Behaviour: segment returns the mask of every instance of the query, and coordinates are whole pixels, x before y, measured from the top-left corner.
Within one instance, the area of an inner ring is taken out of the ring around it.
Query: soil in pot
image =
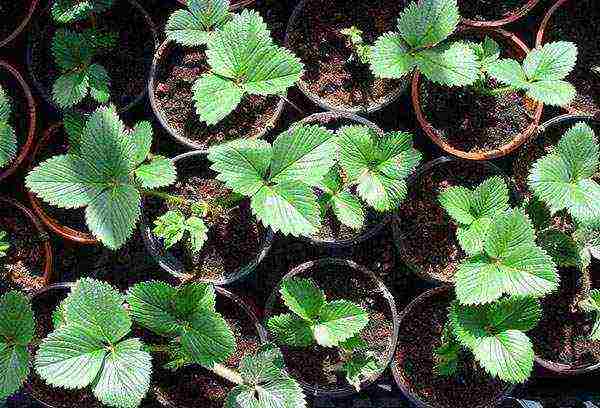
[[[156,353],[153,357],[153,379],[156,385],[157,399],[170,402],[169,407],[186,408],[200,407],[205,408],[222,408],[228,394],[235,385],[198,365],[192,365],[180,369],[174,372],[164,369],[163,365],[169,362],[166,356]],[[255,325],[243,309],[230,298],[217,295],[216,311],[223,315],[235,335],[236,343],[236,350],[224,365],[229,368],[237,369],[242,358],[246,354],[257,350],[261,341]],[[146,342],[165,341],[141,329],[143,335],[142,339]]]
[[[576,307],[577,302],[583,298],[582,288],[589,285],[576,282],[576,276],[581,275],[578,271],[570,269],[560,269],[560,289],[542,300],[543,312],[541,321],[535,329],[530,332],[536,355],[545,360],[566,365],[573,368],[579,368],[588,367],[600,363],[600,341],[593,341],[588,338],[594,322],[592,315],[581,313]]]
[[[8,280],[11,286],[21,290],[38,289],[45,285],[45,281],[43,276],[45,265],[45,252],[43,248],[43,239],[34,225],[32,225],[22,212],[13,207],[2,204],[0,207],[0,231],[5,231],[8,235],[8,240],[10,247],[5,257],[0,259],[0,276],[2,280]]]
[[[11,73],[7,71],[4,67],[0,66],[0,85],[8,95],[11,103],[12,114],[9,123],[14,129],[17,140],[18,149],[17,150],[18,154],[26,143],[30,130],[30,118],[28,101],[21,85],[14,77]],[[5,168],[0,168],[0,173],[10,167],[11,163],[8,163]],[[4,6],[0,6],[0,15],[2,15],[1,8]],[[14,7],[9,4],[9,8]]]
[[[356,110],[368,110],[385,101],[402,85],[400,81],[376,78],[371,72],[369,66],[360,62],[353,58],[353,51],[347,39],[340,31],[355,26],[363,31],[363,39],[366,44],[373,44],[384,32],[395,31],[397,18],[408,2],[403,0],[397,1],[382,0],[360,1],[336,0],[306,0],[301,11],[288,27],[288,45],[304,63],[306,68],[306,73],[301,81],[308,91],[330,105],[339,109]]]
[[[208,239],[200,252],[195,252],[190,249],[185,239],[166,250],[183,263],[185,272],[208,280],[220,280],[225,279],[230,275],[254,261],[262,247],[262,242],[266,231],[256,222],[251,210],[249,202],[245,200],[238,206],[223,214],[209,226]],[[182,196],[191,201],[205,200],[210,201],[229,196],[230,191],[224,187],[223,183],[206,175],[199,174],[197,168],[179,169],[178,181],[168,189],[168,194]],[[169,210],[177,210],[178,208],[159,199],[149,197],[146,201],[146,213],[152,227],[155,219]]]
[[[98,29],[118,34],[116,46],[95,56],[93,62],[102,65],[107,71],[111,80],[110,89],[111,98],[110,102],[115,104],[119,110],[125,109],[139,98],[146,91],[147,81],[155,48],[155,34],[141,10],[134,6],[127,0],[117,0],[111,9],[98,16],[96,20]],[[53,84],[60,75],[60,71],[56,65],[51,46],[54,34],[59,26],[52,23],[48,7],[39,17],[37,25],[32,31],[31,44],[32,59],[31,64],[32,75],[42,88],[47,97],[51,99]],[[78,107],[83,110],[91,112],[99,105],[88,95]],[[80,31],[90,27],[92,22],[87,20],[69,25],[70,29]]]
[[[479,21],[495,21],[504,19],[509,17],[514,13],[518,11],[528,3],[528,0],[505,0],[501,1],[479,0],[458,0],[458,3],[461,16],[470,20]]]
[[[325,292],[326,299],[330,301],[344,299],[359,305],[369,312],[369,323],[360,334],[369,346],[369,351],[374,353],[378,362],[386,362],[391,345],[394,330],[392,312],[375,281],[363,273],[345,265],[327,264],[313,267],[295,277],[309,277]],[[305,348],[298,348],[279,344],[288,370],[291,376],[304,383],[321,391],[330,390],[345,389],[350,387],[343,374],[335,370],[335,366],[343,361],[339,352],[336,348],[329,348],[315,345]],[[284,313],[289,313],[280,298],[279,292],[274,294],[277,298],[266,318]]]
[[[553,14],[548,23],[544,36],[544,43],[556,41],[571,41],[578,45],[578,55],[576,67],[566,79],[577,87],[578,94],[571,106],[575,111],[596,113],[600,111],[600,73],[595,72],[591,69],[598,66],[600,59],[600,47],[597,42],[600,37],[600,27],[597,23],[600,19],[600,9],[596,0],[571,0],[563,3]]]
[[[276,117],[278,109],[279,97],[275,96],[246,95],[236,109],[216,125],[208,126],[201,121],[194,105],[192,87],[196,80],[203,74],[210,70],[203,48],[185,48],[171,44],[166,45],[165,53],[158,64],[154,81],[154,93],[157,109],[164,115],[166,123],[178,134],[197,149],[206,149],[211,146],[231,140],[244,137],[249,138],[259,137]]]
[[[448,187],[461,185],[472,189],[488,178],[499,174],[491,168],[480,163],[459,160],[445,161],[429,169],[417,179],[410,190],[407,198],[398,213],[397,228],[401,236],[396,238],[400,256],[403,261],[416,272],[433,280],[449,283],[453,281],[454,274],[460,262],[466,255],[460,246],[456,236],[456,226],[439,203],[439,194]]]
[[[431,406],[442,408],[471,407],[481,407],[486,406],[503,394],[507,385],[500,381],[489,377],[485,372],[470,355],[465,353],[459,371],[456,376],[448,377],[440,376],[435,373],[434,351],[441,345],[441,337],[444,326],[447,321],[450,298],[448,292],[426,298],[405,317],[400,331],[398,344],[395,356],[395,362],[401,375],[401,380],[410,392]]]
[[[2,16],[2,20],[0,22],[0,43],[15,32],[27,17],[29,15],[30,7],[32,0],[26,0],[24,1],[3,1],[0,5],[0,16]]]

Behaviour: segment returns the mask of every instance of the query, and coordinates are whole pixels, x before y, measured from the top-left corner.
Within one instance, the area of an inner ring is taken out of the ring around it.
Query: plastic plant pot
[[[528,140],[534,134],[543,113],[543,104],[536,102],[534,117],[526,129],[521,133],[517,135],[508,143],[496,149],[483,152],[468,152],[455,148],[446,141],[440,131],[434,127],[432,123],[428,120],[421,104],[421,97],[420,93],[421,77],[420,73],[416,71],[413,76],[412,85],[412,102],[419,124],[426,134],[431,140],[448,154],[470,160],[488,160],[506,156],[512,152]],[[524,58],[529,51],[528,47],[515,35],[504,30],[500,29],[485,29],[477,27],[463,27],[460,32],[466,34],[481,34],[490,36],[501,43],[509,46],[511,51],[520,58]]]
[[[25,16],[18,26],[16,27],[14,31],[4,38],[0,38],[0,48],[5,46],[11,42],[17,37],[21,34],[28,24],[38,4],[38,0],[27,0],[22,2],[24,6],[28,8],[28,10]]]
[[[152,256],[163,270],[179,279],[184,280],[190,279],[194,276],[186,272],[183,262],[175,256],[171,250],[165,248],[161,239],[155,236],[152,230],[152,225],[145,208],[146,204],[144,199],[142,206],[140,231],[147,249]],[[236,270],[227,272],[221,279],[205,279],[205,281],[218,285],[227,285],[239,280],[253,272],[270,250],[274,237],[274,232],[270,229],[265,229],[260,249],[252,261]],[[191,169],[189,168],[198,169],[198,174],[215,175],[212,171],[208,170],[208,165],[206,157],[202,152],[197,151],[193,151],[176,156],[173,160],[180,174],[182,168]]]
[[[525,16],[538,4],[540,0],[528,0],[523,6],[511,12],[505,17],[501,19],[490,21],[474,20],[472,19],[462,18],[462,23],[468,26],[479,27],[498,27],[506,25],[514,22]]]
[[[362,278],[368,287],[369,294],[373,297],[377,296],[385,307],[385,314],[393,326],[385,354],[379,361],[383,368],[376,374],[372,376],[361,384],[361,390],[365,389],[376,381],[381,376],[392,360],[400,328],[396,303],[392,294],[382,281],[370,270],[350,260],[335,258],[322,258],[317,260],[306,262],[294,268],[283,277],[268,299],[265,310],[265,322],[276,313],[277,308],[281,306],[279,289],[283,280],[295,277],[313,278],[319,286],[327,292],[326,286],[336,285],[335,279],[331,278],[322,284],[319,279],[320,275],[324,280],[331,276],[331,271],[324,273],[323,268],[346,268]],[[357,390],[349,384],[343,385],[321,386],[309,383],[302,378],[295,378],[309,397],[322,398],[340,398],[356,394]]]

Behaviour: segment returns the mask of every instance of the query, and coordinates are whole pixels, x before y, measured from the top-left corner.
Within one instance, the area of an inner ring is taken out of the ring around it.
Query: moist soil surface
[[[0,41],[4,40],[15,31],[27,16],[29,12],[30,6],[32,0],[26,0],[22,1],[3,1],[0,5],[0,16],[2,16],[2,20],[0,22]]]
[[[4,89],[10,100],[12,112],[9,123],[13,128],[17,137],[17,156],[25,144],[30,130],[30,123],[29,108],[26,97],[20,83],[7,71],[2,67],[0,67],[0,86]],[[10,166],[10,162],[4,168],[0,168],[0,172],[7,170]],[[8,5],[9,9],[12,6]],[[3,37],[0,34],[0,39]]]
[[[395,357],[395,361],[402,376],[401,380],[411,393],[431,406],[443,408],[470,407],[479,407],[486,406],[501,395],[505,388],[505,384],[496,379],[490,378],[469,354],[464,354],[457,376],[446,377],[437,375],[435,371],[434,351],[441,346],[441,338],[444,326],[447,321],[450,299],[448,294],[440,294],[428,298],[411,312],[402,322]]]
[[[24,290],[31,289],[38,289],[44,286],[44,282],[43,275],[45,263],[45,253],[43,249],[43,242],[42,238],[35,227],[23,213],[13,207],[2,204],[0,207],[0,231],[6,232],[10,247],[5,257],[0,259],[0,276],[2,280],[8,280],[10,285],[18,289]]]
[[[154,85],[154,92],[158,109],[163,113],[167,124],[173,128],[178,134],[192,143],[198,149],[204,149],[223,142],[239,138],[255,138],[260,136],[267,127],[271,127],[276,115],[279,98],[274,96],[246,95],[236,109],[228,115],[216,125],[208,126],[200,118],[196,111],[192,88],[196,80],[203,74],[210,70],[203,48],[185,48],[170,44],[158,65]]]
[[[311,278],[323,290],[328,301],[344,299],[359,305],[369,312],[369,322],[360,335],[369,345],[369,351],[374,352],[377,361],[385,365],[391,345],[393,333],[393,317],[389,305],[379,289],[375,281],[362,273],[343,265],[326,265],[312,268],[296,277]],[[348,388],[349,384],[342,373],[338,372],[333,368],[343,360],[336,348],[328,348],[317,345],[305,348],[299,348],[278,344],[284,356],[287,368],[292,377],[310,386],[323,391],[333,391],[340,388]],[[271,311],[267,310],[267,317],[289,312],[281,300],[277,288],[274,301]]]
[[[396,238],[399,251],[399,255],[404,262],[417,273],[428,278],[448,283],[453,281],[454,274],[460,262],[466,255],[460,246],[456,237],[457,226],[449,217],[438,201],[439,194],[448,187],[460,185],[472,189],[490,177],[498,175],[496,171],[480,163],[456,160],[439,164],[420,176],[409,190],[409,195],[399,211],[398,223],[397,228],[401,236]]]
[[[375,78],[371,72],[369,66],[360,62],[353,53],[353,49],[346,36],[342,35],[340,31],[354,26],[363,31],[363,41],[371,46],[384,32],[395,31],[397,17],[408,2],[403,0],[382,0],[360,1],[336,0],[306,0],[303,8],[288,34],[289,46],[305,64],[306,73],[301,81],[311,93],[339,108],[365,110],[383,102],[402,85],[400,81]]]
[[[503,19],[518,11],[527,4],[528,0],[504,0],[500,1],[492,0],[458,0],[460,15],[465,18],[476,21],[494,21]]]
[[[109,103],[114,103],[119,110],[123,109],[133,102],[146,91],[147,81],[151,66],[155,48],[154,35],[146,19],[141,11],[126,0],[117,0],[112,8],[97,17],[97,29],[118,34],[115,47],[107,51],[103,51],[94,57],[93,62],[102,65],[107,71],[111,80],[110,87],[111,98]],[[56,80],[61,74],[52,54],[52,40],[57,29],[56,25],[52,24],[49,9],[45,9],[40,16],[36,27],[32,28],[33,37],[32,52],[33,59],[31,68],[34,77],[41,85],[47,95],[51,98],[53,85]],[[88,95],[78,107],[85,111],[93,111],[99,104]],[[78,32],[91,27],[90,21],[83,21],[68,26]]]
[[[265,232],[263,228],[256,223],[248,201],[242,201],[240,205],[221,215],[209,225],[208,239],[201,251],[196,253],[191,250],[184,239],[166,251],[183,263],[184,269],[186,273],[210,280],[221,280],[231,277],[254,260],[261,249]],[[179,166],[178,181],[167,190],[170,194],[182,196],[191,201],[205,200],[209,201],[222,199],[230,194],[222,182],[213,179],[207,174],[202,174],[202,170],[195,167],[183,168]],[[178,210],[178,207],[153,198],[149,198],[147,211],[148,219],[152,226],[155,219],[169,210]]]
[[[544,43],[556,41],[570,41],[577,44],[578,50],[577,63],[574,70],[566,79],[578,89],[578,94],[571,106],[578,111],[596,113],[600,112],[600,72],[594,72],[592,68],[597,67],[600,60],[600,47],[598,43],[600,36],[600,27],[597,23],[600,19],[600,9],[596,0],[570,0],[559,7],[553,14],[548,23],[544,38]]]
[[[577,302],[584,298],[586,291],[591,286],[598,287],[598,276],[593,283],[590,275],[586,274],[578,282],[577,277],[582,273],[571,269],[560,269],[560,275],[561,281],[559,291],[547,296],[542,300],[543,312],[541,321],[536,328],[529,333],[533,343],[536,355],[545,360],[566,365],[575,368],[582,368],[600,363],[600,341],[593,341],[588,338],[594,322],[594,316],[582,313],[576,307]]]
[[[164,369],[163,365],[169,361],[166,356],[159,354],[153,356],[153,379],[156,385],[158,399],[168,401],[172,404],[168,407],[187,408],[201,407],[206,408],[222,408],[228,393],[233,389],[234,385],[200,366],[192,365],[182,368],[174,372]],[[240,361],[245,354],[256,351],[260,344],[260,338],[254,324],[245,310],[228,297],[217,295],[216,310],[223,315],[233,332],[236,340],[236,350],[224,365],[229,368],[237,369]],[[160,339],[142,329],[144,341],[152,342]]]

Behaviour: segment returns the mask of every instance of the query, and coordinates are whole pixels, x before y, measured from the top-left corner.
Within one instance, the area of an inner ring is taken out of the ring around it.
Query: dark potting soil
[[[577,87],[578,94],[571,106],[578,111],[596,113],[600,112],[600,73],[594,72],[591,68],[598,67],[600,59],[600,47],[597,42],[600,37],[600,27],[597,23],[600,19],[600,9],[596,0],[572,0],[566,2],[555,11],[549,21],[544,38],[545,43],[556,41],[571,41],[578,45],[578,54],[577,63],[574,70],[566,79]]]
[[[460,262],[466,256],[460,247],[456,235],[457,226],[449,217],[439,202],[439,194],[448,187],[459,185],[470,188],[474,188],[482,182],[498,173],[481,163],[455,160],[439,164],[420,176],[409,190],[409,194],[398,214],[398,230],[402,236],[396,239],[401,259],[418,273],[433,279],[448,283],[453,281],[454,274]]]
[[[0,15],[2,18],[0,21],[0,41],[4,40],[16,30],[22,23],[29,13],[30,5],[32,0],[25,0],[23,1],[3,1],[0,5]]]
[[[162,112],[166,119],[167,124],[199,149],[204,149],[223,142],[239,138],[255,138],[260,136],[266,128],[271,128],[276,118],[279,97],[273,96],[246,95],[236,109],[216,125],[210,126],[201,121],[194,104],[192,88],[196,80],[203,74],[210,70],[203,48],[183,48],[172,44],[157,66],[154,90],[158,109]]]
[[[376,78],[371,72],[369,66],[358,61],[353,55],[353,49],[350,45],[346,36],[342,35],[340,31],[354,26],[363,31],[363,41],[371,46],[383,33],[395,30],[398,16],[408,2],[403,0],[399,1],[380,0],[360,1],[334,0],[306,0],[294,26],[290,26],[288,34],[289,46],[305,64],[306,72],[301,81],[310,92],[325,100],[330,104],[340,108],[365,110],[383,102],[401,87],[402,81]]]
[[[95,56],[93,62],[102,65],[107,71],[111,80],[110,87],[110,103],[114,103],[118,109],[123,109],[133,102],[146,91],[147,81],[150,70],[155,49],[154,35],[143,13],[127,0],[117,0],[111,9],[97,17],[97,28],[104,31],[117,33],[117,41],[114,47]],[[53,38],[58,26],[53,24],[47,7],[40,15],[36,27],[32,28],[32,72],[35,80],[39,82],[49,97],[52,98],[52,89],[55,81],[60,76],[60,72],[55,62],[51,46]],[[89,112],[93,110],[99,105],[88,95],[78,107]],[[68,27],[80,31],[91,26],[90,21],[82,21]]]
[[[459,0],[458,3],[461,17],[476,21],[494,21],[503,19],[518,11],[527,4],[528,0],[505,0],[501,1],[491,0]]]
[[[208,239],[200,252],[194,253],[189,247],[184,240],[167,250],[183,263],[186,273],[206,279],[222,280],[229,277],[240,269],[254,261],[262,247],[262,242],[265,235],[264,229],[255,222],[248,201],[242,201],[239,206],[222,215],[209,226]],[[183,196],[189,200],[217,200],[229,195],[230,191],[225,188],[223,183],[215,179],[205,178],[194,170],[180,170],[178,181],[169,188],[169,193]],[[155,219],[169,210],[175,210],[179,208],[151,198],[147,200],[148,206],[147,212],[149,221],[153,227]]]
[[[296,277],[311,278],[323,290],[328,301],[344,299],[356,303],[369,312],[369,323],[359,335],[369,344],[369,351],[374,352],[377,359],[381,364],[385,365],[392,345],[393,329],[393,319],[392,312],[377,283],[366,275],[344,265],[327,265],[312,268]],[[317,345],[306,348],[297,348],[279,344],[283,354],[288,371],[296,379],[321,390],[334,390],[341,387],[345,388],[350,387],[343,374],[335,370],[335,366],[342,362],[342,357],[336,348],[328,348]],[[275,302],[268,317],[289,312],[281,300],[277,291]]]
[[[443,408],[470,407],[480,407],[487,406],[501,395],[505,389],[506,385],[498,380],[488,376],[470,355],[464,354],[457,376],[446,377],[437,375],[435,371],[434,351],[441,345],[441,337],[444,326],[447,321],[450,299],[448,294],[439,294],[426,299],[405,318],[401,325],[398,344],[395,356],[395,361],[401,376],[401,380],[408,389],[420,399],[432,406]]]
[[[0,276],[2,280],[8,280],[12,286],[21,290],[38,289],[44,286],[44,282],[43,275],[45,263],[45,253],[43,249],[43,240],[37,229],[22,212],[12,207],[4,205],[0,205],[0,231],[5,231],[8,235],[8,240],[10,247],[6,256],[0,259]]]
[[[583,299],[587,291],[593,284],[590,276],[586,274],[577,282],[577,278],[582,273],[571,269],[562,269],[559,271],[561,279],[559,291],[542,299],[543,311],[542,319],[536,328],[529,333],[533,343],[536,355],[546,360],[567,365],[573,368],[581,368],[600,363],[600,341],[593,341],[588,338],[594,322],[594,316],[580,312],[576,306],[579,300]]]
[[[464,152],[479,153],[497,149],[509,143],[528,128],[534,117],[535,105],[528,101],[518,92],[513,92],[495,96],[484,95],[472,88],[450,88],[438,85],[423,78],[420,85],[420,101],[425,117],[440,134],[442,139],[451,146]],[[493,88],[500,87],[493,81],[489,81]]]
[[[168,361],[165,355],[153,355],[153,380],[156,385],[158,399],[169,401],[172,407],[183,408],[221,408],[234,385],[201,366],[193,365],[180,369],[174,372],[167,370],[162,367]],[[261,343],[259,335],[255,326],[246,312],[230,298],[217,294],[216,310],[223,315],[235,335],[236,343],[236,350],[224,365],[232,369],[237,369],[242,358],[246,354],[256,351]]]
[[[0,67],[0,84],[8,96],[10,100],[12,112],[9,123],[13,126],[17,140],[18,149],[17,150],[17,156],[20,152],[21,148],[25,145],[30,129],[29,107],[23,89],[16,79],[7,71],[2,67]],[[10,162],[4,169],[0,167],[0,172],[7,169],[10,165]],[[2,37],[0,34],[0,40]]]

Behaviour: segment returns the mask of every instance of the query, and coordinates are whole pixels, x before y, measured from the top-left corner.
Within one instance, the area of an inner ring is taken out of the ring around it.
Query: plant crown
[[[0,85],[0,168],[4,167],[10,163],[16,157],[17,151],[17,140],[15,130],[11,124],[11,120],[13,107],[10,98],[4,88]]]
[[[46,202],[57,207],[70,209],[85,208],[85,217],[88,228],[103,244],[112,249],[120,248],[131,236],[139,218],[142,194],[149,194],[155,189],[172,184],[176,178],[176,170],[171,160],[150,154],[152,139],[152,128],[149,122],[140,122],[131,130],[127,130],[117,114],[114,106],[99,108],[87,118],[84,125],[70,123],[67,129],[73,134],[69,135],[70,149],[67,154],[55,156],[41,163],[26,176],[26,186]],[[72,115],[68,121],[86,120]]]
[[[124,305],[124,296],[107,283],[88,278],[83,278],[76,282],[68,296],[59,305],[53,315],[54,330],[42,341],[35,357],[35,370],[50,385],[67,389],[79,389],[91,387],[94,395],[101,403],[118,408],[131,408],[138,407],[149,389],[151,373],[151,355],[144,350],[144,346],[140,339],[131,337],[132,319]]]

